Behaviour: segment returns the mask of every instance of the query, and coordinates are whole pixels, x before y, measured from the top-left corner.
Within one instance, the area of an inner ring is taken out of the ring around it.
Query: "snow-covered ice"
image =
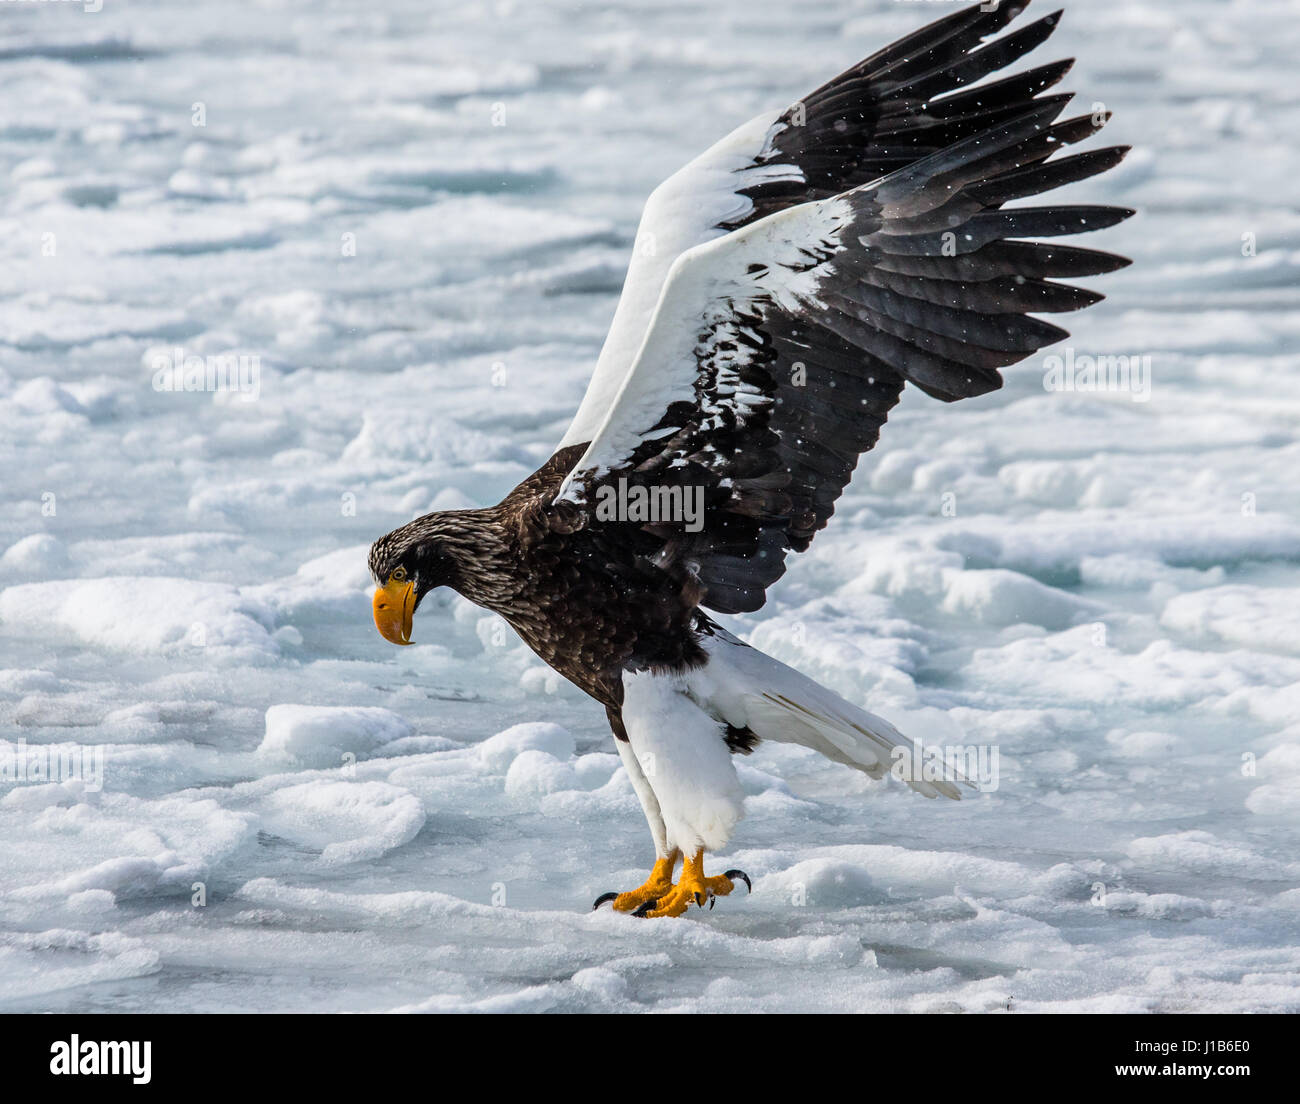
[[[727,619],[734,631],[929,743],[997,746],[1001,784],[958,803],[933,802],[782,745],[737,761],[748,814],[716,868],[744,867],[755,887],[674,923],[588,911],[598,893],[639,884],[652,857],[642,816],[599,709],[541,665],[500,622],[454,597],[431,597],[415,621],[416,647],[394,650],[372,628],[364,551],[373,538],[425,510],[494,501],[549,454],[577,404],[612,313],[642,200],[658,180],[747,117],[789,101],[947,6],[882,0],[721,0],[707,5],[309,0],[228,5],[133,0],[90,12],[75,4],[5,4],[0,17],[0,241],[0,773],[0,1010],[592,1010],[1113,1011],[1300,1010],[1300,234],[1296,12],[1280,0],[1066,0],[1064,25],[1036,58],[1079,57],[1066,86],[1117,114],[1107,137],[1136,147],[1120,169],[1071,189],[1071,198],[1138,207],[1138,217],[1085,243],[1133,256],[1133,268],[1089,282],[1110,298],[1067,322],[1076,354],[1150,356],[1150,394],[1044,390],[1045,355],[1009,371],[1004,391],[950,407],[909,392],[820,537],[755,616]],[[257,358],[242,393],[154,389],[160,366],[215,356]],[[102,753],[103,783],[40,774],[63,750]]]

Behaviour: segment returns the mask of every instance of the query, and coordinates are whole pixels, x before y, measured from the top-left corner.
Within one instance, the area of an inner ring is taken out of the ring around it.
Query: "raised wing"
[[[1022,114],[1036,95],[1060,80],[1073,63],[1064,60],[960,93],[956,92],[1013,62],[1049,36],[1059,20],[1059,11],[980,48],[981,41],[1001,30],[1028,5],[1029,0],[1013,0],[982,11],[983,5],[968,5],[867,58],[790,107],[752,119],[662,183],[646,201],[621,299],[588,390],[559,447],[590,443],[634,362],[674,261],[687,250],[788,207],[832,196],[879,178],[940,149]]]
[[[767,586],[783,573],[787,550],[803,550],[828,519],[862,452],[870,448],[907,380],[947,402],[1001,387],[1000,369],[1067,335],[1064,330],[1029,314],[1083,308],[1102,296],[1048,279],[1103,273],[1129,263],[1115,255],[1021,239],[1061,236],[1111,226],[1133,212],[1095,205],[1003,208],[1005,203],[1094,175],[1118,163],[1127,149],[1118,147],[1049,160],[1054,152],[1093,133],[1099,123],[1087,117],[1057,123],[1067,97],[1045,97],[1013,117],[843,194],[781,210],[681,254],[673,264],[640,351],[594,437],[557,497],[578,505],[593,528],[635,524],[638,548],[648,533],[656,540],[648,558],[666,570],[695,577],[702,588],[701,604],[724,613],[761,607]],[[702,495],[703,512],[641,524],[610,518],[596,507],[638,487],[661,501],[672,490]]]

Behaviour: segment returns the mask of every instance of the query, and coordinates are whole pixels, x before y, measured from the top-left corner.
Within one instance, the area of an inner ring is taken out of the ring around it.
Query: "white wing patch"
[[[614,396],[606,402],[601,422],[584,454],[556,498],[577,500],[586,480],[600,475],[626,460],[673,402],[696,402],[696,384],[702,366],[717,369],[715,405],[720,413],[724,398],[754,405],[770,401],[769,397],[742,384],[736,370],[746,362],[748,344],[740,339],[744,316],[771,305],[790,313],[825,310],[817,291],[834,271],[832,259],[848,247],[845,232],[854,217],[852,203],[843,196],[784,209],[737,231],[687,250],[671,265],[660,300],[631,368]],[[702,332],[709,337],[707,347],[700,346]]]
[[[675,260],[688,250],[725,234],[719,225],[743,218],[753,207],[752,201],[740,191],[767,182],[804,179],[799,167],[787,164],[753,164],[756,158],[772,150],[772,140],[785,126],[776,121],[781,112],[771,112],[750,120],[660,184],[646,201],[619,304],[586,394],[559,448],[589,442],[595,435],[636,358]]]

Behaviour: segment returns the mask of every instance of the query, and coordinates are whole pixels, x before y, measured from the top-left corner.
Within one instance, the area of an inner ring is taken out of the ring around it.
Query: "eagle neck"
[[[507,611],[518,588],[518,551],[510,537],[499,507],[473,510],[449,511],[440,516],[439,538],[443,549],[454,565],[449,585],[465,598],[480,606],[499,613]]]

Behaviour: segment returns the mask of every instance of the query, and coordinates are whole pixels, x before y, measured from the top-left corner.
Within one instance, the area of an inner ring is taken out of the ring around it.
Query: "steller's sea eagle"
[[[872,55],[792,106],[748,122],[656,187],[645,205],[635,251],[612,325],[580,408],[553,456],[495,507],[430,513],[378,539],[370,551],[376,626],[392,643],[410,644],[413,614],[428,591],[444,585],[505,618],[542,659],[604,706],[619,754],[649,821],[658,859],[642,887],[598,899],[640,916],[675,916],[731,891],[740,871],[706,877],[702,855],[725,845],[743,810],[732,756],[765,739],[802,745],[878,778],[890,769],[893,749],[913,747],[893,726],[737,639],[705,614],[755,611],[784,570],[787,552],[804,550],[830,517],[861,453],[871,448],[906,382],[945,402],[985,394],[1003,383],[998,371],[1068,334],[1031,314],[1077,310],[1102,296],[1050,279],[1104,274],[1130,262],[1113,254],[1034,241],[1109,227],[1133,212],[1110,206],[1005,206],[1109,169],[1124,157],[1126,146],[1052,157],[1094,133],[1107,119],[1090,114],[1058,121],[1071,95],[1045,94],[1071,67],[1069,59],[979,84],[1044,41],[1057,26],[1059,12],[990,40],[1028,5],[966,6]],[[703,509],[649,521],[597,508],[615,489],[672,503],[688,492]],[[908,782],[926,796],[960,796],[952,780]]]

